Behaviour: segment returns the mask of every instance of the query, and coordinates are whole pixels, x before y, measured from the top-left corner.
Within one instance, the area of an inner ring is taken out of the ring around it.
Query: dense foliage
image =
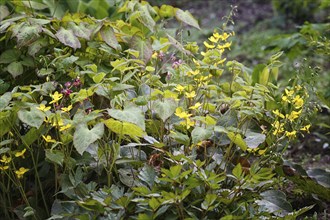
[[[306,171],[297,165],[293,165],[283,160],[282,155],[286,150],[289,142],[309,132],[310,126],[309,118],[316,107],[309,102],[309,84],[298,77],[292,78],[286,88],[277,85],[282,63],[278,60],[284,52],[273,54],[266,63],[248,67],[234,60],[226,59],[232,44],[231,38],[236,34],[225,23],[221,28],[217,28],[201,46],[182,37],[182,30],[187,29],[194,32],[201,30],[198,23],[189,12],[167,5],[153,7],[143,1],[112,1],[97,18],[81,13],[66,13],[53,17],[57,11],[49,5],[30,1],[15,1],[1,6],[0,37],[0,142],[0,215],[8,219],[218,219],[293,219],[313,208],[316,203],[319,210],[330,197],[330,189],[326,180],[328,173],[320,169]],[[286,196],[289,187],[300,200],[307,198],[312,204],[292,204],[297,200]],[[174,34],[166,28],[167,22],[175,18],[180,26]],[[84,13],[92,9],[91,2],[78,5],[86,5]],[[11,7],[16,9],[15,13],[9,13]]]

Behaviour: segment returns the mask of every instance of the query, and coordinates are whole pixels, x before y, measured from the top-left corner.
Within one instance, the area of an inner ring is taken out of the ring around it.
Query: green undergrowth
[[[310,93],[309,84],[298,77],[292,78],[286,87],[279,86],[278,80],[282,63],[278,60],[284,53],[271,54],[265,63],[249,67],[227,57],[235,33],[227,28],[227,23],[217,29],[200,45],[181,35],[186,26],[195,29],[192,33],[200,31],[199,24],[189,12],[167,5],[153,7],[143,1],[119,1],[108,9],[111,13],[108,18],[98,19],[83,13],[67,13],[59,19],[38,11],[46,9],[43,3],[36,4],[31,1],[12,1],[25,9],[14,13],[9,13],[10,4],[1,8],[0,35],[1,54],[0,59],[0,193],[0,215],[7,219],[218,219],[294,219],[309,212],[324,210],[324,203],[330,199],[329,174],[326,170],[304,170],[300,166],[283,160],[282,156],[291,142],[309,133],[310,125],[309,119],[315,110],[315,106],[309,102]],[[173,18],[180,25],[175,35],[168,34],[164,25]]]

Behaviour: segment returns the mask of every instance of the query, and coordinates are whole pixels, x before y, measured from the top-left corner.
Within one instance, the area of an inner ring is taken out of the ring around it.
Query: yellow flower
[[[47,107],[43,104],[40,104],[40,106],[36,108],[39,109],[41,111],[45,112],[49,110],[50,110],[51,107]]]
[[[301,131],[305,131],[309,133],[309,130],[311,126],[310,124],[308,125],[307,125],[300,129]]]
[[[291,97],[294,93],[294,91],[292,90],[285,89],[285,92],[287,96]]]
[[[219,38],[214,38],[216,37],[212,36],[208,38],[212,43],[217,43],[219,40]]]
[[[188,93],[190,92],[186,92],[185,95],[187,98],[194,98],[196,95],[195,91],[191,91],[193,92]]]
[[[15,153],[15,157],[20,157],[24,158],[24,154],[26,151],[26,149],[23,149],[23,150]]]
[[[24,174],[28,171],[30,170],[23,167],[19,168],[21,169],[15,171],[15,172],[17,176],[18,179],[19,177],[19,179],[23,177]]]
[[[60,94],[56,91],[54,94],[50,95],[53,100],[48,104],[57,103],[63,96],[63,94]]]
[[[52,124],[54,126],[63,126],[63,124],[64,124],[62,119],[57,120],[59,121],[55,120],[54,121]]]
[[[0,166],[0,170],[2,170],[3,171],[8,169],[10,167],[8,166]]]
[[[158,53],[155,51],[152,55],[153,60],[154,59],[157,59],[158,57]]]
[[[72,105],[67,106],[69,107],[62,107],[61,110],[65,112],[69,112],[72,108]]]
[[[181,125],[185,125],[187,129],[188,129],[196,124],[195,123],[195,122],[191,120],[188,118],[185,119],[187,120],[180,122]]]
[[[300,110],[301,111],[296,112],[298,111],[292,111],[289,116],[287,113],[286,118],[288,119],[292,122],[296,119],[298,118],[302,111]]]
[[[72,125],[71,124],[67,124],[67,125],[60,127],[59,131],[64,131],[72,127]]]
[[[230,47],[232,43],[233,42],[226,42],[226,43],[222,45],[218,45],[217,48],[221,50],[228,48],[230,48]]]
[[[178,84],[175,89],[177,91],[181,93],[182,92],[185,90],[185,87],[179,84]]]
[[[56,143],[56,140],[52,139],[53,138],[49,135],[46,136],[42,135],[43,139],[48,143]]]
[[[194,70],[196,71],[189,71],[187,72],[187,76],[195,76],[199,74],[200,73],[199,70]]]
[[[282,101],[290,103],[290,99],[289,101],[288,96],[282,96]]]
[[[294,99],[293,98],[293,103],[295,108],[298,109],[302,107],[304,103],[303,99],[299,96],[301,95],[296,95]]]
[[[190,117],[192,114],[188,114],[187,112],[183,111],[184,110],[180,107],[176,109],[175,115],[176,115],[180,118],[186,119]]]
[[[215,48],[215,45],[209,44],[205,41],[204,42],[204,46],[205,44],[206,48],[211,49]]]
[[[295,87],[296,90],[301,90],[303,88],[299,85],[298,85],[296,86]]]
[[[278,121],[275,122],[271,125],[276,129],[273,131],[273,135],[275,135],[280,134],[284,132],[283,125],[284,124],[282,124]]]
[[[285,117],[282,113],[281,114],[277,108],[276,110],[271,111],[275,114],[275,115],[284,119]]]
[[[298,132],[294,131],[290,132],[286,131],[285,134],[288,138],[295,138],[296,137],[296,133]]]
[[[4,154],[0,160],[0,162],[2,162],[6,164],[11,162],[12,158],[10,157],[8,157],[5,155]]]
[[[198,102],[193,106],[192,106],[188,108],[194,110],[197,109],[201,106],[202,106],[202,104]]]

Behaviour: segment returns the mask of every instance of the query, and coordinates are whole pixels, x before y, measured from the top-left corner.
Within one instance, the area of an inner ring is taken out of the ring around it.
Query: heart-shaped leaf
[[[109,115],[114,118],[121,121],[128,122],[132,123],[139,126],[142,130],[145,130],[145,118],[143,113],[141,109],[137,107],[132,106],[124,109],[125,110],[109,109],[107,110]]]
[[[74,134],[73,141],[74,146],[78,152],[78,153],[82,155],[86,150],[90,144],[94,143],[94,142],[102,137],[104,132],[104,125],[103,123],[99,123],[94,126],[91,130],[89,130],[87,124],[83,123],[82,124],[78,124],[76,130]]]
[[[192,132],[191,134],[192,138],[192,142],[195,144],[196,144],[201,141],[205,140],[211,137],[212,133],[212,130],[203,128],[201,127],[195,127]]]
[[[43,112],[35,108],[31,108],[31,110],[30,111],[24,110],[19,110],[18,113],[18,118],[23,122],[32,127],[39,128],[42,124],[44,120],[45,116]]]
[[[175,100],[173,99],[166,99],[163,101],[157,100],[155,101],[153,106],[155,111],[160,118],[165,122],[171,115],[173,115],[177,107],[177,104]]]
[[[71,29],[69,30],[67,30],[62,27],[56,32],[58,33],[55,34],[59,41],[65,45],[70,47],[74,49],[80,48],[81,46],[81,44],[78,38],[76,37]]]
[[[197,21],[191,14],[189,11],[184,11],[180,9],[176,9],[176,11],[175,15],[178,20],[185,23],[198,29],[200,29],[199,25]]]

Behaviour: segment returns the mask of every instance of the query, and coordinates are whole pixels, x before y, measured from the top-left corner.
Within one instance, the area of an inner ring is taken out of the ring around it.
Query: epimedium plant
[[[314,206],[292,207],[283,190],[285,183],[292,182],[302,189],[307,186],[315,188],[305,196],[313,195],[320,200],[329,198],[330,191],[321,179],[314,180],[284,164],[281,156],[291,140],[309,131],[308,115],[310,108],[304,82],[295,79],[287,88],[277,87],[281,52],[272,56],[267,64],[261,64],[251,69],[236,61],[226,60],[226,53],[231,47],[231,38],[235,33],[225,27],[218,29],[201,45],[176,36],[166,33],[166,22],[175,17],[180,23],[199,30],[198,23],[189,12],[167,5],[152,7],[147,2],[125,1],[118,4],[110,19],[99,20],[81,13],[66,14],[60,19],[35,13],[19,14],[4,13],[0,26],[2,52],[0,56],[1,74],[0,120],[1,204],[1,214],[7,218],[58,219],[158,219],[228,219],[243,218],[294,219]],[[1,12],[9,12],[5,6],[1,6]],[[292,173],[283,168],[289,168]]]

